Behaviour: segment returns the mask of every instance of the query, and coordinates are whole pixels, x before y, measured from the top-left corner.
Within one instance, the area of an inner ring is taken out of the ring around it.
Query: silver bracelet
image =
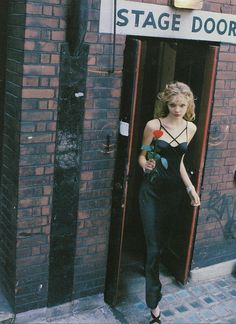
[[[192,185],[188,186],[187,185],[186,190],[188,194],[194,189],[194,186]]]

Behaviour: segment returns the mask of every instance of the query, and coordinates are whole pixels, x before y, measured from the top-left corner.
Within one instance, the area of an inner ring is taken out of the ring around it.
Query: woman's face
[[[187,111],[188,107],[188,101],[184,95],[179,94],[171,97],[171,98],[167,104],[169,112],[169,114],[177,118],[183,118]]]

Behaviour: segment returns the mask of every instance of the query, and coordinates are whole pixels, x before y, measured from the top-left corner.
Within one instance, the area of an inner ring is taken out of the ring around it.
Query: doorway
[[[196,121],[199,131],[190,145],[188,153],[185,158],[185,165],[199,193],[202,178],[207,140],[207,135],[210,118],[218,49],[217,45],[210,45],[205,42],[178,40],[143,38],[136,39],[131,37],[127,39],[125,52],[123,83],[121,103],[120,120],[129,124],[129,136],[119,135],[118,141],[112,201],[112,213],[105,294],[105,300],[113,306],[117,303],[122,284],[130,273],[134,273],[139,276],[144,276],[145,245],[138,204],[138,194],[142,176],[142,171],[137,162],[142,140],[143,130],[148,120],[153,119],[156,94],[163,89],[166,83],[176,80],[186,83],[191,87],[196,98]],[[175,229],[169,234],[167,250],[163,256],[163,263],[179,282],[186,283],[190,269],[197,221],[197,209],[190,206],[187,195],[184,195],[177,222],[170,227]]]

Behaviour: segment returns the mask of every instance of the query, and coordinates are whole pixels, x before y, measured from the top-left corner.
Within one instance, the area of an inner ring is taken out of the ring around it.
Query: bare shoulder
[[[160,123],[157,119],[153,119],[153,120],[148,121],[145,127],[143,137],[143,143],[146,144],[150,144],[153,138],[153,131],[157,129],[158,126],[159,128]]]
[[[190,138],[191,139],[194,135],[195,134],[197,129],[196,125],[192,122],[188,122],[188,127]]]
[[[148,121],[146,125],[146,129],[150,131],[153,131],[160,127],[160,123],[158,119],[153,119],[149,121]]]

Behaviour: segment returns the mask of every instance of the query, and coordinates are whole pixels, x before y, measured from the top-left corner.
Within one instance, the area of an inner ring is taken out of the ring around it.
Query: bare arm
[[[184,157],[183,155],[180,166],[180,172],[182,180],[184,183],[186,188],[191,187],[193,187],[193,185],[189,177],[187,172],[183,161]]]
[[[187,172],[183,161],[184,157],[183,155],[180,166],[180,172],[182,180],[186,188],[188,194],[191,200],[191,205],[195,206],[199,206],[200,204],[200,199],[189,177]],[[193,137],[196,131],[196,127],[195,125],[191,123],[190,125],[191,125],[189,137],[190,140],[190,142]]]
[[[143,135],[143,139],[142,144],[150,145],[152,141],[153,137],[153,132],[157,127],[157,121],[155,120],[151,120],[146,124]],[[153,170],[153,169],[155,166],[155,161],[153,160],[147,160],[146,157],[146,153],[148,153],[144,150],[142,150],[139,156],[138,160],[139,164],[143,169],[144,171],[147,170]]]

